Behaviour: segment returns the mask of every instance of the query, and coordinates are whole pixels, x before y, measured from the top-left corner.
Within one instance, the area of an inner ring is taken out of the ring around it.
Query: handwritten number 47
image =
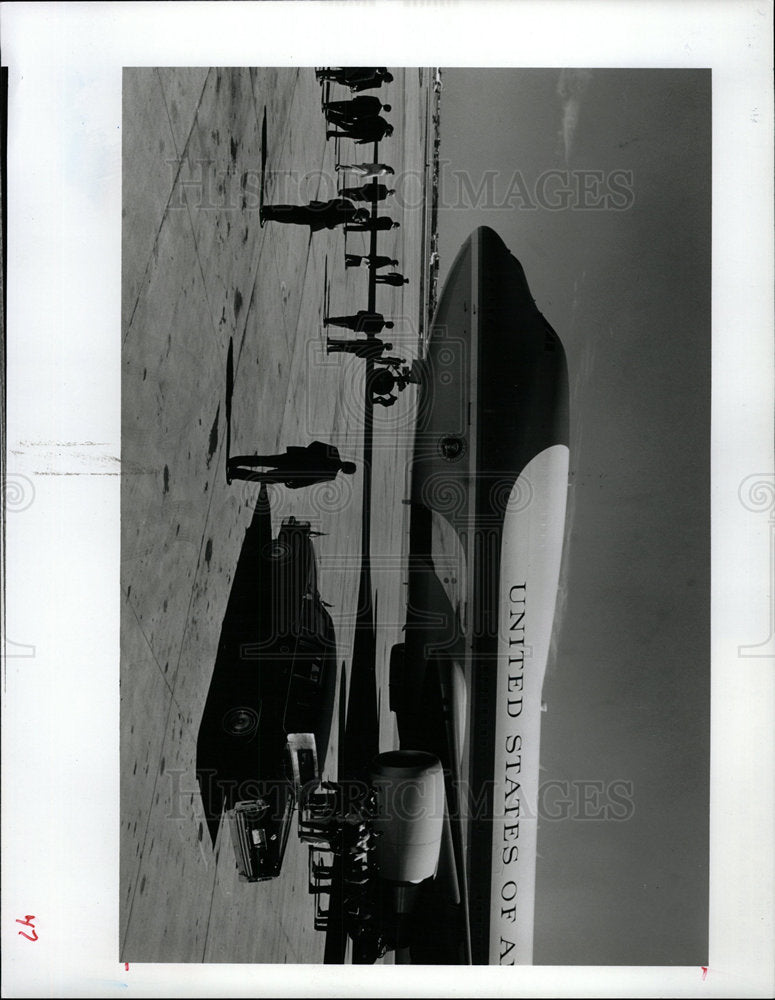
[[[25,920],[17,919],[16,922],[28,927],[32,930],[32,936],[21,930],[18,933],[31,941],[38,941],[38,936],[31,921],[35,920],[35,915],[25,915]]]

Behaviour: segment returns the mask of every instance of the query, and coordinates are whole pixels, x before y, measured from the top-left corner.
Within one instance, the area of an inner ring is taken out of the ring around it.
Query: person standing
[[[393,75],[384,67],[330,67],[316,70],[316,77],[319,82],[328,81],[335,82],[348,87],[353,92],[380,87],[384,83],[393,82]]]
[[[367,72],[363,73],[346,71],[344,85],[348,86],[351,92],[355,93],[370,89],[376,89],[385,84],[393,82],[394,78],[392,74],[384,67],[377,67],[375,71],[371,73]]]
[[[227,482],[237,479],[271,483],[283,483],[290,488],[295,489],[321,482],[334,480],[339,472],[349,475],[356,473],[356,463],[341,460],[337,447],[319,441],[315,441],[305,447],[297,446],[287,447],[285,453],[262,455],[255,454],[230,457],[227,463]],[[256,468],[266,468],[266,472],[255,472]]]
[[[393,272],[388,274],[379,274],[375,276],[375,281],[382,284],[396,286],[401,286],[404,284],[409,283],[409,279],[398,272]]]
[[[338,193],[343,197],[348,198],[354,201],[365,201],[384,200],[387,196],[395,194],[395,189],[388,189],[386,185],[374,182],[358,187],[344,187]]]
[[[340,124],[336,130],[327,130],[325,139],[336,138],[350,138],[357,144],[374,143],[392,135],[393,131],[393,126],[380,116],[361,118],[351,124]]]
[[[348,224],[348,229],[355,232],[363,232],[384,231],[400,227],[400,223],[386,216],[376,218],[372,218],[362,221],[358,220]]]
[[[259,211],[259,217],[262,225],[268,221],[308,226],[312,233],[347,223],[363,223],[368,221],[370,217],[368,210],[356,208],[352,201],[342,198],[336,198],[325,202],[313,201],[308,205],[274,205],[262,206]]]
[[[394,175],[395,172],[393,168],[384,163],[368,162],[370,163],[346,164],[337,164],[335,169],[339,172],[349,172],[357,174],[365,179]]]
[[[342,101],[330,101],[323,104],[323,111],[326,118],[347,123],[354,122],[362,118],[378,116],[382,111],[388,112],[392,110],[390,105],[383,105],[377,96],[359,96],[350,100]]]
[[[393,405],[387,401],[388,399],[396,401],[392,394],[395,387],[395,378],[389,367],[380,367],[373,371],[368,384],[368,388],[371,394],[372,402],[385,406]],[[379,358],[380,365],[384,365],[388,359]]]
[[[386,321],[382,313],[360,310],[356,314],[325,317],[324,326],[333,325],[346,328],[358,333],[364,333],[372,335],[379,334],[384,328],[392,329],[394,325],[392,321]]]
[[[386,256],[374,255],[362,255],[345,253],[345,267],[356,267],[364,264],[372,270],[387,266],[397,267],[399,263],[398,259],[393,259]]]
[[[384,342],[373,336],[365,339],[353,340],[342,340],[327,338],[327,353],[349,353],[364,360],[378,361],[385,350],[392,350],[393,344]]]
[[[396,385],[399,391],[403,391],[409,384],[420,384],[420,379],[414,369],[405,363],[400,365],[396,379]]]

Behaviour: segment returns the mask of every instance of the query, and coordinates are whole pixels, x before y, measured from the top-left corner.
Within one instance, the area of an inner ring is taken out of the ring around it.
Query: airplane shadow
[[[349,689],[345,734],[340,767],[341,779],[346,780],[360,780],[366,777],[371,760],[379,753],[379,720],[377,706],[376,663],[376,629],[374,625],[376,606],[372,607],[370,582],[362,583],[359,599],[360,614],[356,626]]]
[[[259,208],[262,209],[264,205],[265,178],[265,174],[267,159],[267,137],[268,133],[267,124],[267,116],[266,107],[264,107],[261,132],[261,170],[259,200]]]
[[[354,786],[353,794],[367,778],[370,763],[379,751],[379,720],[377,708],[376,663],[376,600],[372,605],[370,575],[366,564],[362,568],[359,595],[359,610],[356,625],[348,698],[345,706],[346,683],[344,665],[340,685],[339,728],[340,734],[338,780],[345,788]],[[341,863],[338,857],[334,864],[324,956],[325,963],[341,964],[345,960],[347,937],[343,908]],[[358,947],[353,943],[353,962],[359,965],[361,960]],[[345,790],[345,802],[350,793]]]
[[[282,638],[278,649],[279,622],[284,618],[277,606],[288,597],[298,604],[298,591],[287,595],[278,585],[273,574],[273,553],[270,502],[263,484],[239,555],[221,629],[214,668],[197,739],[196,768],[208,830],[214,846],[223,810],[231,808],[240,800],[256,798],[261,782],[282,776],[286,721],[289,726],[287,683],[278,678],[288,675],[287,654],[284,666]],[[306,709],[296,708],[294,731],[313,732],[321,759],[326,759],[336,688],[335,636],[329,614],[321,610],[320,640],[325,664],[314,711],[308,719],[299,714]],[[278,697],[285,700],[285,715],[277,709]]]
[[[266,624],[270,621],[271,599],[268,589],[260,586],[259,569],[263,554],[271,543],[271,517],[268,503],[257,505],[240,552],[223,620],[212,678],[197,739],[197,772],[208,829],[214,845],[222,812],[232,804],[230,788],[250,778],[245,765],[250,758],[239,741],[230,737],[229,720],[240,723],[239,709],[244,708],[244,726],[250,728],[251,703],[255,700],[255,682],[256,664],[241,658],[242,643],[259,643],[266,638]]]

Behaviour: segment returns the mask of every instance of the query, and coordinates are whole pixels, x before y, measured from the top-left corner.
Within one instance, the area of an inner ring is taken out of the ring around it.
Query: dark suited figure
[[[392,321],[386,321],[381,313],[359,310],[357,314],[352,315],[325,317],[324,326],[334,325],[348,329],[358,333],[365,333],[373,336],[380,333],[384,328],[392,329],[394,325]]]
[[[401,286],[404,284],[409,283],[409,279],[398,272],[394,272],[387,274],[379,274],[375,276],[375,282],[395,286]]]
[[[386,185],[373,182],[362,186],[352,187],[343,187],[339,192],[342,197],[348,198],[354,201],[363,201],[384,200],[387,196],[395,194],[395,189],[388,189]]]
[[[348,124],[341,124],[338,130],[326,131],[326,138],[338,137],[351,138],[358,144],[371,143],[377,142],[393,134],[393,126],[380,116],[369,116]]]
[[[235,479],[248,480],[266,483],[284,483],[288,488],[296,489],[322,482],[334,480],[340,471],[348,475],[355,474],[356,464],[341,460],[337,448],[319,441],[315,441],[305,447],[290,445],[283,454],[235,456],[229,459],[227,467],[227,482]],[[267,468],[266,472],[256,472],[255,468]]]
[[[372,336],[365,339],[355,340],[340,340],[327,338],[327,353],[350,353],[362,359],[375,361],[381,358],[382,353],[386,350],[391,350],[394,345],[382,341]]]
[[[400,223],[391,219],[390,217],[384,216],[382,217],[372,218],[362,221],[358,221],[348,224],[348,228],[352,231],[368,232],[379,231],[384,231],[400,227]]]
[[[386,67],[332,67],[316,70],[316,77],[319,82],[328,80],[349,87],[352,93],[379,87],[384,83],[393,82],[393,75],[387,71]]]
[[[326,117],[331,121],[350,123],[366,117],[373,117],[378,115],[383,111],[388,112],[392,110],[390,105],[383,105],[377,96],[359,96],[351,100],[345,101],[329,101],[323,105],[323,110]]]
[[[343,198],[336,198],[325,202],[313,201],[308,205],[278,205],[264,206],[260,208],[260,219],[262,223],[269,221],[308,226],[312,233],[326,229],[331,229],[340,224],[366,222],[369,218],[368,210],[356,208],[350,200]]]
[[[399,391],[403,391],[408,384],[420,384],[420,380],[413,372],[412,368],[402,359],[402,362],[398,369],[398,373],[396,377],[396,385]]]
[[[372,403],[387,406],[393,405],[397,401],[397,396],[393,396],[393,391],[396,383],[396,379],[391,369],[393,365],[377,369],[372,372],[369,382],[369,388],[371,395]],[[393,359],[381,358],[379,363],[384,364]]]
[[[398,267],[399,261],[385,256],[374,255],[376,256],[345,253],[345,267],[357,267],[364,263],[371,269],[377,269],[386,266]]]
[[[367,163],[349,164],[337,164],[335,168],[339,173],[346,172],[355,173],[365,179],[386,176],[395,174],[394,169],[387,164],[374,162],[365,162]]]

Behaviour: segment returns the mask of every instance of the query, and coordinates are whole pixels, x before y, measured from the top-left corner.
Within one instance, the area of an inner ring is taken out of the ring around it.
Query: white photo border
[[[742,501],[743,483],[755,475],[773,495],[773,183],[772,4],[752,2],[530,2],[299,2],[276,3],[4,4],[0,16],[8,79],[7,500],[12,476],[33,502],[8,512],[6,543],[6,644],[3,665],[3,938],[5,995],[110,996],[126,988],[134,996],[336,995],[356,987],[377,995],[614,996],[770,996],[773,991],[773,650],[749,657],[739,649],[764,639],[771,613],[775,523],[770,509],[753,510]],[[241,965],[133,965],[128,973],[118,961],[119,590],[121,205],[121,67],[141,66],[358,64],[712,68],[713,77],[712,690],[710,968],[534,967],[516,969]],[[24,442],[101,441],[116,460],[105,475],[25,478]],[[54,885],[44,880],[35,861],[62,837],[72,846],[73,864]],[[38,914],[39,941],[30,945],[17,935],[16,916]],[[40,803],[54,821],[40,822]]]

